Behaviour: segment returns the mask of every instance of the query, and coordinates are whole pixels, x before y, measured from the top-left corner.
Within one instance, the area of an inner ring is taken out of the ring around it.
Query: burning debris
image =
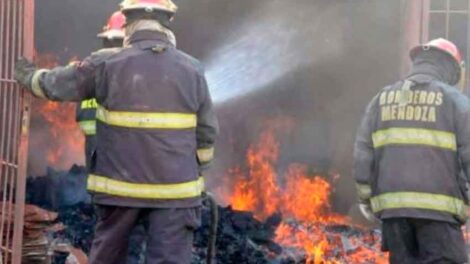
[[[299,223],[295,221],[288,221],[281,224],[276,231],[276,241],[281,241],[280,244],[285,246],[283,256],[288,256],[289,263],[309,263],[314,264],[329,263],[333,264],[340,263],[365,263],[367,264],[388,263],[387,256],[380,252],[380,232],[376,230],[367,230],[363,228],[348,225],[317,223]]]
[[[251,212],[236,211],[229,207],[219,209],[220,218],[217,241],[217,263],[240,263],[255,264],[266,263],[289,264],[352,263],[387,263],[384,256],[381,257],[379,245],[379,232],[337,224],[312,225],[308,227],[293,220],[286,221],[281,214],[275,214],[263,221],[257,220]],[[195,246],[194,264],[204,264],[205,250],[207,244],[209,224],[208,214],[203,214],[203,225],[196,235]],[[335,243],[335,247],[325,254],[317,250],[313,256],[303,249],[304,245],[309,240],[314,248],[320,231],[322,236],[326,236],[331,243]],[[282,240],[283,244],[279,243],[279,231],[284,231],[286,235]]]
[[[274,237],[270,238],[269,245],[276,245],[281,252],[274,253],[276,263],[387,263],[386,255],[381,253],[379,237],[375,231],[371,233],[359,227],[353,227],[348,218],[334,213],[329,202],[332,189],[332,183],[339,177],[335,174],[325,177],[308,174],[306,165],[296,164],[291,164],[287,169],[284,175],[279,175],[276,166],[279,156],[280,145],[276,138],[276,133],[289,131],[291,126],[287,119],[280,122],[268,122],[257,143],[250,146],[247,152],[247,164],[246,173],[241,169],[233,169],[229,178],[235,180],[228,185],[233,187],[229,194],[224,196],[225,200],[236,210],[252,212],[255,218],[260,220],[270,222],[273,215],[282,214],[274,229]]]
[[[282,126],[270,126],[262,133],[259,141],[248,149],[246,175],[240,167],[231,171],[233,182],[226,184],[233,187],[231,193],[222,196],[232,206],[219,208],[219,218],[216,259],[218,263],[287,263],[297,264],[375,263],[387,263],[387,256],[380,252],[380,233],[349,224],[349,218],[333,213],[329,201],[333,189],[331,183],[337,179],[336,173],[326,177],[308,174],[306,166],[296,164],[289,166],[284,175],[278,175],[276,164],[279,157],[279,149],[280,145],[275,136],[280,130],[289,131],[290,122],[285,122]],[[49,169],[47,176],[30,179],[28,183],[29,201],[58,211],[58,218],[67,228],[53,234],[55,238],[70,242],[71,246],[79,248],[88,253],[91,245],[95,220],[93,208],[89,203],[89,197],[85,192],[86,172],[83,167],[74,166],[69,172],[59,172]],[[202,227],[197,231],[193,253],[193,264],[205,263],[210,227],[210,211],[206,208],[203,214]],[[131,245],[132,249],[141,245]]]
[[[216,263],[239,263],[250,264],[273,263],[283,264],[326,263],[387,263],[384,259],[379,257],[379,233],[375,231],[369,231],[359,228],[336,224],[314,225],[307,227],[293,220],[285,221],[281,214],[275,214],[263,221],[257,220],[251,212],[237,211],[230,207],[219,207],[220,216],[218,229]],[[72,248],[76,247],[88,253],[91,245],[95,221],[93,207],[88,204],[81,203],[76,205],[59,209],[58,220],[64,224],[65,229],[56,231],[51,235],[58,241],[65,241],[71,244],[67,247]],[[209,240],[210,218],[209,209],[204,209],[202,227],[197,230],[193,253],[193,264],[205,264],[207,246]],[[318,252],[313,256],[308,254],[300,243],[304,243],[308,239],[313,246],[319,233],[337,246],[327,253]],[[278,243],[280,229],[292,235],[284,237],[284,243],[290,242],[289,247]],[[55,264],[63,264],[60,259],[66,260],[58,254]],[[131,248],[135,248],[139,245],[130,245]],[[297,234],[304,233],[304,237]]]

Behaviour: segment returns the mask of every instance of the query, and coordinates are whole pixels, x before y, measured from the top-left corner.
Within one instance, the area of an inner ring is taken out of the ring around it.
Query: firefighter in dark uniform
[[[85,137],[85,147],[86,165],[87,169],[90,169],[91,158],[96,149],[96,110],[99,106],[94,98],[92,99],[85,100],[77,104],[76,119]],[[96,36],[102,40],[102,48],[112,50],[107,54],[113,54],[112,49],[114,48],[121,48],[123,45],[123,41],[125,36],[124,27],[126,19],[124,15],[121,11],[115,11],[109,18],[106,25],[103,27],[103,31]],[[134,263],[139,263],[139,258],[141,251],[145,246],[145,231],[142,224],[138,224],[131,233],[130,240],[135,246],[129,248],[127,264]],[[105,52],[104,50],[100,52]]]
[[[76,119],[85,137],[85,147],[86,165],[89,170],[92,155],[96,148],[96,110],[98,106],[97,101],[93,98],[82,101],[77,104]],[[124,31],[125,17],[119,10],[111,15],[102,33],[98,34],[98,38],[102,39],[102,45],[104,49],[121,48],[122,46],[125,35]]]
[[[147,234],[146,263],[190,264],[194,229],[200,224],[201,195],[204,188],[204,180],[199,174],[200,168],[206,166],[212,160],[214,152],[213,148],[218,126],[210,95],[201,65],[197,60],[176,49],[172,42],[173,35],[168,26],[177,8],[171,0],[128,0],[122,3],[122,12],[126,15],[125,38],[124,48],[109,56],[96,52],[78,65],[39,71],[31,64],[23,59],[16,63],[16,79],[32,91],[37,96],[60,101],[79,101],[96,98],[98,106],[97,110],[96,151],[92,159],[88,188],[98,209],[98,222],[90,256],[90,263],[125,263],[129,236],[132,229],[140,219],[145,218]]]
[[[466,247],[461,227],[467,220],[467,208],[466,187],[470,174],[470,101],[456,86],[461,78],[463,61],[456,46],[448,40],[436,39],[423,46],[419,46],[411,50],[411,57],[413,64],[411,74],[405,79],[384,88],[369,104],[357,134],[354,153],[354,176],[356,180],[361,212],[368,218],[378,217],[382,222],[383,249],[390,252],[390,263],[395,264],[420,263],[465,263],[467,259]]]

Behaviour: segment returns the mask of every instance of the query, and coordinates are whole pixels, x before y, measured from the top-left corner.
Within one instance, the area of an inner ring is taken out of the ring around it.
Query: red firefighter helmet
[[[121,11],[117,11],[111,15],[107,23],[108,24],[104,26],[102,33],[98,34],[99,39],[100,38],[106,38],[111,40],[114,39],[124,39],[125,35],[124,29],[123,28],[125,24],[126,20],[126,18],[122,12]]]
[[[157,11],[161,11],[166,12],[172,14],[176,13],[176,12],[178,8],[172,1],[173,0],[125,0],[120,4],[122,12],[124,12],[132,10],[144,10],[150,12]]]
[[[456,79],[454,83],[451,83],[451,85],[458,85],[462,90],[466,84],[465,83],[465,73],[466,75],[465,67],[465,63],[459,50],[456,45],[452,42],[446,39],[440,38],[429,41],[423,45],[418,46],[414,48],[410,51],[410,56],[412,60],[420,53],[429,50],[436,50],[445,54],[450,58],[454,65],[456,70]]]
[[[463,60],[460,52],[455,44],[450,41],[446,39],[441,38],[435,39],[434,39],[423,45],[418,46],[414,48],[410,51],[410,56],[413,60],[420,52],[428,50],[437,50],[443,52],[451,57],[452,59],[458,66],[460,68],[463,63]]]

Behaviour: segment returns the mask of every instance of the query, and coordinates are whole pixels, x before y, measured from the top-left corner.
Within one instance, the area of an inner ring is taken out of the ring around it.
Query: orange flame
[[[325,232],[325,228],[330,224],[348,224],[349,218],[336,214],[332,211],[330,203],[330,195],[332,191],[331,183],[321,176],[307,174],[307,166],[296,164],[290,165],[284,175],[278,175],[276,165],[279,155],[280,144],[276,139],[275,134],[281,126],[273,126],[268,124],[266,130],[262,132],[258,143],[252,145],[248,148],[246,160],[247,165],[246,174],[239,167],[230,171],[230,178],[234,180],[232,193],[226,198],[235,210],[248,211],[253,212],[256,218],[263,220],[277,212],[281,212],[284,218],[276,231],[275,242],[287,249],[291,249],[295,251],[302,250],[306,258],[306,264],[330,264],[349,263],[387,263],[387,255],[380,253],[379,243],[373,243],[375,248],[370,248],[359,239],[348,239],[349,243],[354,244],[354,252],[338,253],[338,247],[342,247],[342,237]]]
[[[285,214],[291,216],[298,220],[303,221],[336,222],[334,223],[344,222],[346,219],[331,212],[331,207],[329,202],[331,190],[331,184],[319,176],[311,176],[307,175],[305,166],[295,164],[290,166],[286,176],[287,182],[284,192],[282,194],[283,206],[280,210]]]
[[[35,99],[33,103],[33,114],[32,118],[45,124],[48,128],[46,154],[47,164],[53,166],[57,169],[68,169],[74,164],[84,164],[84,137],[78,125],[75,120],[75,103],[61,103],[43,100],[39,99]],[[53,54],[37,54],[35,60],[36,64],[41,68],[52,68],[58,66],[58,57]],[[42,150],[33,150],[37,152]],[[41,137],[42,141],[45,138]]]
[[[279,153],[279,145],[273,132],[279,128],[268,124],[268,128],[262,133],[258,144],[250,146],[247,152],[247,157],[248,175],[243,175],[242,171],[238,168],[231,171],[231,178],[235,178],[236,182],[232,195],[228,199],[230,203],[235,210],[247,211],[252,211],[258,219],[265,219],[276,212],[281,212],[285,215],[303,221],[340,221],[344,219],[331,213],[329,201],[329,197],[331,190],[330,184],[325,180],[318,176],[310,176],[306,174],[306,167],[298,164],[294,164],[290,166],[283,178],[287,180],[283,188],[278,181],[278,176],[275,165],[278,159]]]
[[[53,166],[58,169],[69,169],[74,163],[76,164],[83,163],[84,147],[84,138],[75,120],[75,104],[71,103],[62,103],[42,101],[38,101],[34,103],[38,110],[38,115],[46,122],[49,127],[49,136],[51,140],[47,150],[47,160],[48,164]]]
[[[280,204],[279,191],[276,181],[277,175],[272,165],[277,159],[279,146],[274,137],[271,133],[265,133],[260,144],[266,147],[261,149],[249,148],[247,156],[247,161],[249,168],[249,173],[250,177],[246,179],[240,174],[235,177],[240,178],[244,178],[236,186],[231,200],[230,201],[235,210],[253,211],[258,218],[266,218],[276,212]],[[234,171],[239,173],[239,170]]]

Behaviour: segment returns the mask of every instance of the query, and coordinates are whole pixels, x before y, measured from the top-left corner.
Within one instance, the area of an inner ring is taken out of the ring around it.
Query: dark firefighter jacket
[[[86,99],[81,102],[77,103],[76,112],[76,120],[81,130],[85,136],[85,148],[86,166],[89,171],[92,157],[96,150],[96,112],[98,105],[95,98],[91,99]],[[103,49],[98,52],[105,59],[106,56],[110,56],[114,54],[117,49],[110,48],[108,49]]]
[[[129,47],[112,50],[113,54],[109,56],[109,50],[98,52],[83,61],[80,65],[54,69],[50,71],[40,70],[34,74],[31,83],[33,94],[54,100],[65,101],[81,101],[85,99],[96,98],[98,106],[96,113],[97,123],[97,148],[94,156],[88,181],[88,188],[94,195],[95,202],[99,204],[135,207],[190,207],[199,205],[204,182],[198,171],[199,167],[213,160],[213,147],[218,128],[210,95],[202,69],[198,61],[175,48],[163,34],[153,31],[139,31],[131,36]]]
[[[373,211],[382,219],[401,217],[429,219],[456,223],[465,221],[467,212],[467,203],[465,193],[467,178],[470,174],[470,101],[456,88],[442,83],[443,77],[435,66],[422,63],[415,67],[412,75],[403,81],[384,88],[369,104],[357,135],[354,154],[355,159],[354,174],[357,184],[359,198],[370,202]]]

